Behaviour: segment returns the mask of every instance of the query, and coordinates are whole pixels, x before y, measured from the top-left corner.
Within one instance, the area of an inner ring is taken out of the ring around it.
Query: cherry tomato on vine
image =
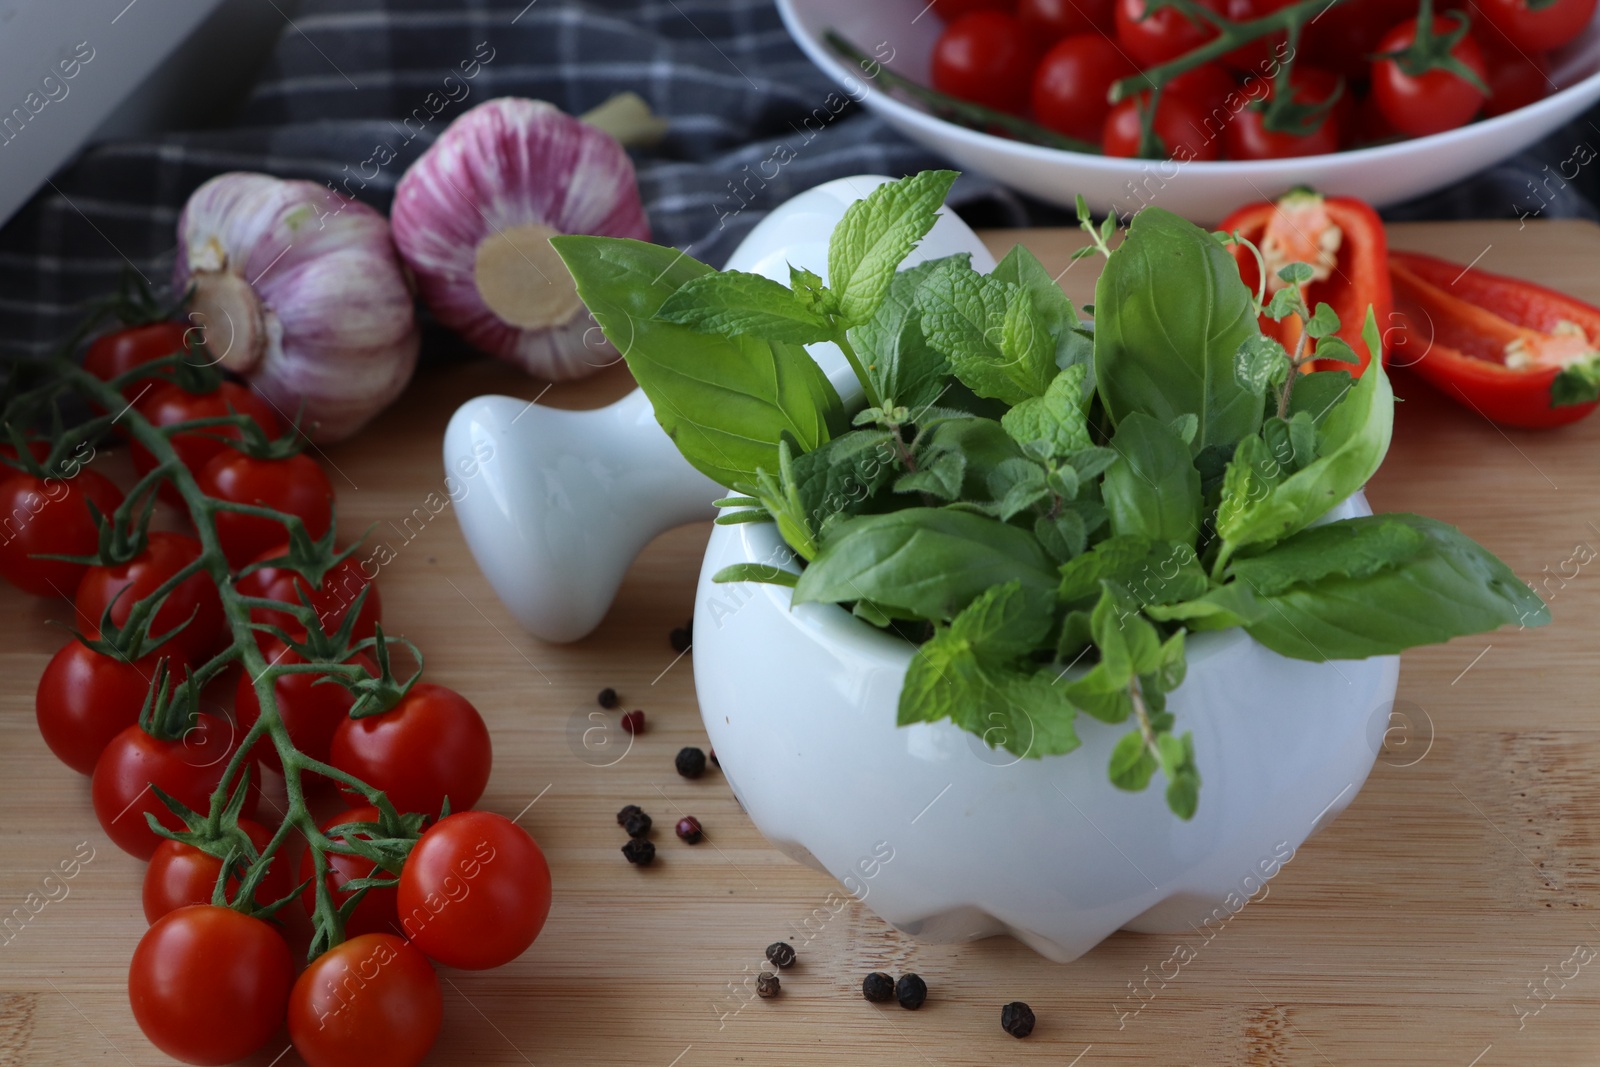
[[[1302,59],[1349,80],[1365,79],[1369,74],[1371,54],[1377,51],[1379,42],[1386,31],[1393,26],[1396,16],[1395,0],[1345,0],[1345,2],[1322,9],[1310,30],[1303,35],[1297,62]]]
[[[367,591],[354,627],[353,640],[362,640],[375,635],[375,625],[381,621],[381,600],[377,586],[365,572],[372,562],[354,554],[327,572],[321,585],[313,592],[305,578],[297,572],[283,567],[264,567],[236,580],[236,588],[242,595],[299,605],[299,591],[306,592],[324,630],[330,633],[338,629],[363,588]],[[258,607],[250,612],[252,621],[277,625],[292,636],[304,631],[304,626],[291,613]],[[255,562],[283,557],[290,547],[283,543],[260,554]],[[269,638],[263,633],[257,641],[263,642]]]
[[[293,959],[282,937],[265,922],[224,907],[197,905],[175,910],[156,921],[140,939],[129,968],[128,987],[132,1012],[146,1037],[169,1056],[189,1064],[222,1065],[242,1059],[261,1047],[283,1021],[294,976]]]
[[[1269,79],[1277,73],[1277,66],[1289,54],[1286,32],[1278,32],[1270,34],[1232,50],[1221,59],[1224,64],[1247,75]],[[1248,21],[1268,15],[1297,1],[1295,0],[1226,0],[1225,13],[1230,20],[1237,22]],[[1314,34],[1314,28],[1304,36]]]
[[[1325,154],[1339,150],[1344,130],[1354,112],[1348,96],[1343,96],[1312,131],[1304,135],[1266,129],[1263,111],[1257,105],[1241,109],[1227,128],[1225,142],[1229,158],[1240,160],[1266,160]],[[1298,63],[1290,76],[1295,103],[1313,105],[1324,103],[1340,90],[1339,79],[1331,73]],[[1275,86],[1266,93],[1269,100],[1275,95]]]
[[[1111,106],[1107,94],[1116,81],[1137,73],[1136,69],[1112,40],[1101,34],[1092,32],[1072,35],[1058,41],[1045,55],[1035,71],[1032,89],[1032,104],[1035,121],[1065,135],[1088,141],[1097,141]]]
[[[1019,0],[1016,10],[1019,19],[1026,30],[1043,42],[1052,42],[1073,34],[1095,31],[1111,31],[1114,27],[1113,7],[1115,0]]]
[[[1219,139],[1206,127],[1206,116],[1197,105],[1184,98],[1163,94],[1156,111],[1154,130],[1166,149],[1168,159],[1184,162],[1216,160],[1220,155]],[[1137,158],[1141,131],[1141,109],[1147,97],[1141,96],[1122,101],[1112,109],[1104,125],[1102,140],[1104,153],[1109,157]]]
[[[1020,112],[1028,102],[1032,73],[1038,54],[1036,43],[1015,16],[1005,11],[983,10],[968,14],[951,22],[936,41],[932,56],[932,85],[938,91],[1001,111]]]
[[[85,370],[103,381],[108,381],[137,367],[169,355],[186,351],[187,324],[169,321],[161,321],[123,328],[101,336],[90,344],[85,354],[83,365]],[[170,370],[159,375],[129,383],[121,389],[122,395],[131,402],[157,387],[172,376]]]
[[[200,489],[209,496],[235,503],[262,506],[300,517],[312,538],[320,538],[333,525],[333,488],[319,463],[303,452],[281,459],[260,459],[226,448],[195,474]],[[284,524],[271,519],[224,510],[215,513],[215,529],[229,564],[237,570],[284,540],[287,535]]]
[[[196,723],[177,740],[157,739],[135,724],[113,737],[96,762],[91,783],[91,796],[97,819],[110,839],[125,851],[141,859],[149,859],[162,840],[148,826],[143,813],[153,812],[162,826],[175,830],[183,829],[182,823],[148,787],[154,785],[197,812],[209,811],[210,798],[241,738],[231,723],[206,713],[199,713]],[[241,815],[253,817],[259,797],[259,776],[252,776]]]
[[[1473,118],[1486,101],[1484,91],[1451,71],[1437,69],[1415,76],[1406,74],[1393,59],[1374,60],[1371,70],[1372,93],[1387,120],[1397,131],[1413,136],[1424,136],[1459,127]],[[1487,70],[1478,45],[1469,32],[1452,48],[1451,55],[1486,80]],[[1395,52],[1410,46],[1415,37],[1417,20],[1409,19],[1390,30],[1378,44],[1379,53]],[[1438,16],[1434,21],[1435,32],[1443,34],[1455,26],[1454,20]]]
[[[136,601],[145,597],[202,555],[202,545],[195,538],[174,532],[158,531],[149,533],[145,550],[123,565],[90,567],[79,582],[74,600],[77,627],[81,630],[97,628],[108,605],[113,623],[120,627],[124,625]],[[202,570],[190,576],[170,592],[153,619],[151,633],[160,635],[187,621],[187,625],[176,636],[155,651],[175,653],[190,666],[199,666],[228,643],[226,621],[216,587],[209,575]]]
[[[369,888],[345,923],[345,936],[352,937],[372,933],[392,933],[400,929],[397,913],[397,888],[392,886]],[[364,857],[330,852],[325,854],[329,865],[326,883],[337,905],[342,905],[347,895],[340,892],[341,887],[352,880],[374,876],[375,864]],[[332,833],[333,828],[341,824],[379,821],[380,813],[374,805],[360,805],[335,814],[319,825],[322,832],[333,840],[342,840],[349,835]],[[301,857],[297,883],[306,883],[301,895],[301,902],[308,916],[315,915],[315,873],[312,852],[308,849]]]
[[[1530,0],[1474,0],[1473,9],[1491,24],[1492,29],[1480,31],[1480,36],[1489,37],[1497,31],[1519,50],[1525,52],[1541,52],[1558,48],[1574,40],[1592,20],[1597,6],[1596,0],[1554,0],[1536,7]]]
[[[1210,40],[1217,33],[1212,27],[1193,22],[1177,9],[1169,7],[1147,13],[1145,0],[1116,0],[1115,23],[1118,41],[1131,58],[1144,70],[1177,58]],[[1224,0],[1200,0],[1201,5],[1220,14],[1224,11]]]
[[[99,547],[99,530],[89,505],[106,517],[123,502],[123,493],[113,482],[95,471],[80,468],[72,478],[45,478],[14,471],[0,479],[0,575],[32,595],[72,597],[88,566],[80,563],[33,558],[34,554],[93,555]]]
[[[36,714],[39,730],[50,750],[66,765],[81,774],[92,775],[98,758],[115,736],[136,723],[160,657],[152,654],[132,663],[97,651],[74,639],[55,654],[40,677],[36,695]]]
[[[1017,5],[1017,0],[933,0],[932,10],[948,23],[967,14],[978,11],[1012,11]]]
[[[278,712],[296,748],[305,755],[321,762],[327,762],[333,735],[354,702],[354,693],[336,681],[321,682],[322,675],[303,673],[286,673],[275,679],[274,691]],[[240,673],[234,708],[239,730],[247,733],[260,716],[260,704],[249,673]],[[274,637],[267,636],[261,644],[262,653],[269,664],[292,665],[306,663],[305,659]],[[264,736],[256,745],[255,757],[262,764],[281,774],[281,759],[270,738]],[[365,654],[358,654],[349,661],[364,667],[369,674],[376,675],[376,666]],[[322,781],[321,777],[307,774],[305,781]]]
[[[42,464],[48,458],[50,451],[50,443],[44,440],[34,439],[26,443],[27,450],[34,460]],[[20,457],[16,448],[8,443],[0,443],[0,457],[15,461]],[[0,465],[0,478],[8,476],[12,468],[5,465]]]
[[[142,890],[142,904],[146,920],[152,924],[168,913],[190,905],[211,903],[216,882],[221,873],[222,860],[190,844],[164,839],[156,849],[145,872]],[[289,861],[280,852],[274,854],[253,897],[255,904],[263,907],[287,895],[291,890]],[[240,818],[237,825],[247,834],[259,856],[273,837],[272,831],[252,820]],[[227,899],[234,900],[243,878],[236,874],[229,877]]]
[[[1210,122],[1206,132],[1214,135],[1227,120],[1230,110],[1230,97],[1233,108],[1238,108],[1244,99],[1232,75],[1220,64],[1208,63],[1184,72],[1169,81],[1163,95],[1183,97],[1198,107]]]
[[[438,815],[447,796],[453,812],[469,808],[480,799],[489,777],[492,761],[492,746],[488,729],[475,707],[452,689],[429,683],[418,683],[389,712],[341,722],[333,737],[329,761],[331,765],[386,793],[398,811]]]
[[[233,414],[247,415],[272,439],[283,432],[283,424],[272,405],[257,393],[242,385],[225,381],[213,392],[202,394],[191,393],[174,384],[159,385],[136,405],[137,410],[158,427],[204,418],[224,417]],[[176,434],[169,439],[180,460],[191,472],[196,474],[216,455],[229,447],[227,441],[241,439],[242,433],[237,426],[220,425]],[[136,470],[142,476],[156,466],[153,456],[141,446],[134,444],[131,456]],[[172,493],[168,499],[180,500]]]
[[[465,811],[450,815],[425,831],[406,861],[400,877],[398,904],[406,934],[412,944],[433,960],[457,968],[477,970],[499,967],[516,958],[531,945],[544,925],[551,904],[551,876],[545,856],[529,834],[505,817],[491,812]]]
[[[1485,47],[1483,51],[1488,73],[1486,80],[1490,89],[1489,98],[1485,105],[1483,115],[1488,118],[1514,111],[1543,99],[1553,90],[1546,68],[1542,60],[1514,50]]]
[[[366,1064],[382,1064],[386,1067],[412,1067],[423,1059],[437,1038],[443,1015],[442,997],[435,972],[425,956],[402,938],[390,933],[371,933],[344,941],[313,961],[295,982],[288,1003],[288,1028],[294,1047],[309,1067],[354,1067]]]

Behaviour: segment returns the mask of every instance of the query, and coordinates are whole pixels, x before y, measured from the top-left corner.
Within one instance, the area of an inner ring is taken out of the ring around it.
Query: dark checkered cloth
[[[718,265],[768,208],[817,183],[855,172],[903,174],[942,162],[853,105],[818,123],[834,86],[807,61],[785,33],[771,0],[463,0],[308,0],[284,31],[262,79],[230,128],[95,146],[69,165],[0,232],[0,351],[38,353],[70,328],[82,302],[105,294],[129,264],[162,287],[169,281],[178,212],[194,187],[223,170],[251,170],[342,185],[383,211],[402,172],[454,117],[483,100],[508,94],[549,100],[576,115],[623,89],[637,90],[671,125],[665,143],[635,155],[643,197],[657,239]],[[1600,144],[1600,132],[1580,121],[1526,154],[1444,193],[1389,213],[1394,217],[1510,217],[1537,209],[1542,216],[1595,216],[1595,180],[1586,170],[1571,184],[1553,174],[1578,142]],[[952,196],[968,220],[985,225],[1056,224],[1066,216],[969,175]],[[380,143],[397,153],[384,167],[370,163]]]

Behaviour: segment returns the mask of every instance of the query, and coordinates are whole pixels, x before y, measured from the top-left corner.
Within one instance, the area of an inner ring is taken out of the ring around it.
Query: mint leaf
[[[916,457],[920,466],[931,463],[943,452],[958,451],[964,455],[966,462],[963,491],[967,499],[980,502],[992,499],[987,488],[989,475],[1006,461],[1023,458],[1023,454],[997,421],[985,418],[969,417],[945,419],[932,423],[927,429],[924,442],[918,446]]]
[[[1076,712],[1060,687],[1051,686],[1051,674],[1035,669],[1025,657],[1046,635],[1052,623],[1047,600],[1028,593],[1020,582],[1009,582],[987,590],[921,646],[907,671],[899,702],[898,722],[902,725],[947,719],[983,739],[991,747],[1003,747],[1017,755],[1034,758],[1071,751],[1080,744],[1073,727]]]
[[[1200,529],[1202,503],[1199,474],[1193,463],[1189,446],[1169,427],[1141,412],[1131,412],[1120,422],[1110,445],[1119,457],[1105,473],[1101,495],[1109,512],[1113,535],[1142,537],[1159,541],[1196,542]]]
[[[1210,445],[1227,445],[1257,431],[1263,413],[1260,393],[1241,384],[1234,370],[1241,344],[1260,332],[1251,292],[1242,283],[1233,256],[1196,226],[1153,206],[1136,214],[1124,242],[1111,255],[1096,286],[1094,344],[1098,392],[1113,422],[1120,425],[1127,416],[1138,411],[1164,424],[1188,412],[1198,416],[1199,430],[1189,449],[1196,452]]]
[[[1243,581],[1230,582],[1208,596],[1217,605],[1259,618],[1245,628],[1253,638],[1280,654],[1304,660],[1353,659],[1392,654],[1463,635],[1488,632],[1507,624],[1539,626],[1549,622],[1548,610],[1538,596],[1495,556],[1448,524],[1413,515],[1389,514],[1379,518],[1409,526],[1425,538],[1420,550],[1397,564],[1355,575],[1336,573],[1295,584],[1279,593],[1258,595]]]
[[[1053,559],[1060,563],[1065,563],[1082,554],[1086,549],[1088,532],[1082,516],[1077,511],[1064,509],[1054,517],[1041,517],[1035,520],[1034,529],[1035,536]]]
[[[958,451],[952,450],[939,453],[932,461],[915,472],[904,474],[894,483],[894,491],[899,493],[916,492],[925,492],[946,501],[955,501],[960,497],[966,468],[966,456]]]
[[[957,173],[949,170],[929,170],[874,189],[867,197],[850,205],[831,235],[829,250],[829,286],[838,303],[839,314],[848,327],[869,321],[888,292],[898,266],[933,226]]]
[[[1338,521],[1306,529],[1278,543],[1261,554],[1233,561],[1228,574],[1249,586],[1259,596],[1277,595],[1298,584],[1312,583],[1336,575],[1361,579],[1414,557],[1425,547],[1426,537],[1414,527],[1385,514]]]
[[[811,308],[791,290],[763,276],[730,270],[702,275],[687,282],[666,299],[657,314],[662,320],[688,326],[700,332],[730,337],[753,334],[768,340],[803,344],[823,341],[832,337],[832,327],[826,318]]]
[[[909,409],[913,420],[919,419],[921,410],[938,399],[950,371],[944,356],[929,344],[923,333],[921,315],[914,296],[929,274],[945,262],[969,269],[970,255],[963,253],[943,259],[926,262],[896,273],[884,299],[870,319],[850,329],[848,336],[879,396]]]
[[[1006,375],[1028,396],[1043,396],[1058,373],[1055,361],[1055,341],[1029,293],[1019,287],[1013,286],[1008,288],[1007,303],[1000,340],[1000,350],[1006,361],[1003,368]]]
[[[1158,542],[1136,536],[1114,536],[1096,544],[1087,552],[1059,568],[1058,600],[1069,606],[1081,606],[1096,602],[1102,596],[1102,583],[1109,581],[1124,589],[1141,605],[1165,604],[1194,599],[1205,593],[1209,584],[1192,547],[1184,542]]]
[[[1056,374],[1043,396],[1026,399],[1010,409],[1000,419],[1007,434],[1019,445],[1026,447],[1038,442],[1042,443],[1042,458],[1061,458],[1092,447],[1085,414],[1079,402],[1088,367],[1078,363]]]
[[[787,432],[804,452],[828,440],[834,427],[844,422],[842,401],[816,363],[797,345],[745,336],[728,339],[655,318],[662,304],[685,283],[710,273],[711,268],[675,250],[629,239],[568,235],[552,238],[552,243],[575,278],[578,292],[652,404],[656,418],[690,464],[722,486],[752,482],[759,468],[776,469],[778,441]]]
[[[1158,768],[1157,758],[1149,751],[1141,730],[1135,729],[1120,738],[1110,757],[1109,770],[1110,780],[1117,788],[1132,792],[1145,790]]]
[[[799,582],[794,602],[846,602],[864,598],[932,620],[950,619],[990,587],[1017,579],[1029,590],[1053,591],[1058,583],[1053,564],[1030,533],[983,516],[949,509],[911,508],[882,514],[853,517],[839,523]]]
[[[1082,364],[1086,373],[1079,381],[1081,400],[1087,401],[1092,389],[1093,341],[1083,333],[1083,327],[1070,300],[1036,257],[1023,245],[1017,244],[996,265],[990,276],[1000,281],[1017,286],[1032,298],[1033,307],[1055,344],[1053,363],[1059,370]]]
[[[825,538],[829,520],[838,514],[858,509],[890,481],[898,469],[898,462],[889,432],[881,430],[854,430],[841,435],[816,449],[792,458],[792,469],[795,488],[810,526]]]
[[[1026,459],[1009,459],[1000,464],[987,476],[987,484],[990,494],[998,504],[998,518],[1006,521],[1052,495],[1046,483],[1046,473],[1037,463]]]
[[[957,378],[980,396],[989,397],[1013,405],[1039,394],[1027,391],[1008,371],[1009,359],[1000,342],[1006,331],[1007,312],[1017,288],[992,277],[979,274],[967,266],[941,261],[916,290],[915,298],[921,317],[922,330],[930,346],[944,355]]]

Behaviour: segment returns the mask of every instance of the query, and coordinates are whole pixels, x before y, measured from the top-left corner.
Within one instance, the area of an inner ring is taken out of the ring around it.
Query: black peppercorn
[[[779,995],[781,987],[780,979],[776,974],[768,973],[762,973],[757,977],[756,990],[758,996],[769,999]]]
[[[647,840],[635,837],[630,839],[628,843],[622,846],[621,850],[628,862],[638,865],[649,865],[655,857],[655,846]]]
[[[679,627],[670,631],[669,638],[672,649],[680,654],[687,651],[692,642],[691,631],[688,627]]]
[[[878,1003],[886,1003],[895,998],[895,981],[889,974],[882,972],[872,972],[865,976],[862,983],[862,991],[864,998],[871,1002]]]
[[[903,1008],[910,1010],[916,1010],[924,1004],[927,994],[927,985],[917,974],[909,973],[901,976],[895,984],[895,997]]]
[[[689,746],[681,749],[676,755],[675,764],[677,772],[683,777],[692,779],[700,777],[704,772],[706,765],[706,757],[703,751],[697,747]]]
[[[698,844],[703,838],[703,829],[698,819],[692,816],[685,816],[676,823],[675,831],[678,837],[689,845]]]
[[[1001,1019],[1002,1028],[1011,1035],[1017,1038],[1025,1038],[1031,1034],[1035,1025],[1035,1016],[1030,1007],[1024,1002],[1009,1002],[1002,1008]]]
[[[622,824],[625,830],[631,838],[641,838],[649,832],[652,826],[652,820],[649,815],[641,811],[636,811],[625,819]]]
[[[642,810],[638,805],[630,804],[619,810],[616,816],[617,825],[624,825],[630,816],[643,814]]]
[[[765,953],[767,959],[776,966],[780,968],[787,968],[794,964],[796,957],[795,949],[789,943],[780,941],[768,946]]]
[[[619,704],[619,697],[615,689],[610,687],[606,687],[599,692],[597,699],[599,706],[606,709],[615,709]]]

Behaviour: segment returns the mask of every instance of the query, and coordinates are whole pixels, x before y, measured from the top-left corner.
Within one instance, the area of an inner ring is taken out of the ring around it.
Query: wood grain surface
[[[551,390],[487,360],[425,370],[402,401],[355,441],[327,450],[346,533],[372,525],[396,556],[380,575],[387,624],[423,646],[432,680],[460,689],[484,712],[495,738],[495,771],[481,806],[519,818],[547,850],[557,885],[546,931],[524,957],[497,972],[442,972],[447,1020],[430,1063],[693,1067],[711,1065],[1280,1064],[1575,1065],[1600,1063],[1600,962],[1587,963],[1600,943],[1600,735],[1593,682],[1600,641],[1600,579],[1582,564],[1600,545],[1600,419],[1549,433],[1502,431],[1399,374],[1395,446],[1369,491],[1375,509],[1414,511],[1458,524],[1547,591],[1556,623],[1543,631],[1505,632],[1407,653],[1389,741],[1368,783],[1343,817],[1302,848],[1261,899],[1209,938],[1117,934],[1075,964],[1052,965],[1006,938],[955,946],[917,945],[856,904],[831,912],[832,881],[781,856],[749,824],[716,772],[687,782],[671,766],[680,745],[703,744],[689,657],[676,658],[667,632],[688,618],[706,527],[683,527],[652,544],[633,568],[602,628],[578,645],[550,647],[522,633],[476,569],[451,514],[404,524],[441,487],[440,436],[457,403],[494,391],[573,409],[610,401],[631,387],[622,369]],[[94,857],[30,920],[0,937],[0,1064],[168,1063],[138,1032],[125,996],[126,963],[145,926],[138,897],[143,865],[114,848],[93,821],[86,781],[54,761],[34,727],[33,690],[69,611],[2,588],[0,605],[0,918],[20,907],[76,849]],[[1600,303],[1600,230],[1582,223],[1397,225],[1394,243],[1546,283]],[[579,741],[600,687],[615,686],[652,724],[620,757],[599,757]],[[865,1003],[858,981],[872,970],[920,972],[931,990],[917,1013]],[[613,812],[632,801],[654,814],[660,859],[646,871],[625,864]],[[788,936],[800,952],[777,1000],[756,1000],[747,984],[769,942]],[[1011,230],[987,235],[997,253],[1021,240],[1059,271],[1078,242],[1075,233]],[[1023,1042],[1000,1031],[1000,1006],[1018,998],[1035,1008],[1039,1028]],[[689,848],[670,833],[680,812],[700,817],[709,840]],[[1088,298],[1096,265],[1086,260],[1060,276],[1074,299]],[[251,1062],[267,1065],[287,1049],[282,1037]],[[1170,962],[1180,942],[1196,954],[1180,968]],[[106,453],[105,470],[125,473],[124,457]]]

